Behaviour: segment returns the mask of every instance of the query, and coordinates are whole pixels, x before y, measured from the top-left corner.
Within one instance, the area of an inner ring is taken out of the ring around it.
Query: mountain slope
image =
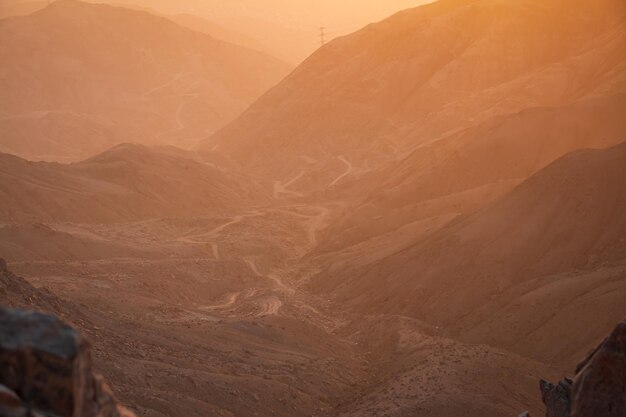
[[[257,41],[251,37],[231,30],[214,22],[210,21],[198,16],[186,13],[181,13],[165,17],[182,26],[198,32],[204,33],[214,38],[233,44],[242,46],[254,50],[263,52],[269,55],[273,55],[266,46]]]
[[[622,300],[626,293],[626,143],[605,150],[587,150],[570,153],[529,178],[507,195],[477,212],[461,217],[403,250],[353,270],[343,269],[322,273],[313,281],[313,287],[320,291],[331,291],[339,298],[368,310],[385,311],[421,317],[446,328],[449,332],[465,334],[474,341],[486,339],[512,349],[540,350],[544,358],[553,358],[563,340],[579,340],[570,350],[575,357],[596,332],[603,332],[626,313]],[[519,341],[520,328],[530,335],[552,320],[556,320],[539,334],[555,343],[546,343],[544,339],[534,347]],[[565,321],[575,321],[581,325],[570,338],[560,337],[569,332]],[[579,309],[569,308],[566,300],[586,306]],[[545,330],[561,329],[551,333]]]
[[[233,119],[255,99],[283,77],[289,69],[287,65],[265,54],[218,40],[148,13],[99,4],[89,4],[71,0],[60,0],[31,15],[4,19],[0,23],[0,59],[3,63],[3,74],[0,80],[0,129],[3,133],[0,150],[36,159],[61,160],[77,160],[101,151],[117,143],[131,142],[189,145]]]
[[[153,149],[138,145],[120,145],[90,159],[69,165],[41,162],[30,162],[11,155],[0,154],[0,217],[4,222],[52,221],[86,223],[130,221],[158,217],[198,217],[239,210],[247,205],[264,201],[263,188],[236,175],[224,172],[207,164],[184,157],[168,149]]]
[[[205,142],[202,149],[218,149],[258,172],[282,180],[292,179],[301,169],[312,174],[293,186],[304,185],[307,179],[319,186],[329,186],[345,168],[339,156],[365,171],[383,161],[403,155],[413,148],[500,115],[513,113],[529,107],[566,105],[582,99],[617,93],[625,89],[625,26],[626,6],[620,0],[602,0],[598,2],[552,0],[548,2],[536,0],[508,1],[461,1],[446,0],[402,12],[353,34],[334,41],[319,50],[276,87],[256,102],[240,117]],[[272,159],[280,159],[282,164],[266,164]]]
[[[34,12],[43,8],[48,4],[44,1],[18,1],[4,0],[0,5],[0,19],[13,16],[17,16],[26,15]]]
[[[408,156],[397,163],[346,182],[336,192],[354,197],[345,212],[324,234],[322,250],[327,251],[348,246],[397,229],[411,223],[471,212],[508,192],[520,182],[568,152],[586,148],[606,148],[622,142],[626,131],[626,95],[621,94],[581,101],[568,106],[532,108],[514,114],[497,117],[436,142],[419,147]]]

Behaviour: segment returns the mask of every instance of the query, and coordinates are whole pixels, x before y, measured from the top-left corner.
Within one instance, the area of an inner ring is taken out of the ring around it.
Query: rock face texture
[[[102,377],[93,373],[91,363],[90,344],[72,328],[54,316],[33,312],[0,308],[0,415],[11,417],[42,416],[75,417],[131,417],[135,415],[119,405],[110,389]]]
[[[589,357],[578,366],[576,378],[573,387],[573,401],[571,413],[571,417],[585,417],[589,416],[604,417],[617,417],[626,416],[626,320],[619,324],[608,338],[603,341]]]
[[[621,417],[626,415],[626,319],[615,327],[615,330],[576,368],[577,375],[573,381],[567,378],[555,385],[544,380],[539,383],[543,401],[546,406],[546,417]]]
[[[546,417],[570,417],[572,390],[572,380],[566,378],[555,385],[545,380],[540,380],[540,388],[542,395],[542,399],[547,409]]]

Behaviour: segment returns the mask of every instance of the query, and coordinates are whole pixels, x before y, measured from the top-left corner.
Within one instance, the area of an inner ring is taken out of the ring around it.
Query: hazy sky
[[[146,8],[166,14],[187,13],[201,16],[229,29],[251,36],[275,51],[277,56],[293,64],[297,63],[315,50],[319,45],[319,26],[326,27],[327,40],[353,32],[369,23],[381,20],[398,11],[430,2],[430,0],[85,0],[94,3],[106,3],[130,7]],[[49,0],[0,0],[0,9],[10,4],[40,3],[45,4]]]
[[[430,2],[430,0],[109,0],[113,3],[142,5],[171,13],[182,12],[194,14],[207,18],[234,30],[245,33],[273,46],[282,48],[289,61],[293,63],[305,58],[319,46],[319,26],[326,27],[327,38],[348,34],[372,22],[378,21],[398,11]]]
[[[294,28],[301,29],[316,27],[320,25],[335,26],[359,26],[375,20],[379,20],[396,11],[426,3],[426,0],[117,0],[118,3],[139,4],[161,9],[166,9],[172,12],[179,11],[199,14],[208,17],[246,16],[269,21],[279,22],[284,25]]]

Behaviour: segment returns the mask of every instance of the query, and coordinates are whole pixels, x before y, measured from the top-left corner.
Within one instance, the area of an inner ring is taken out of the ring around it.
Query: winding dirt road
[[[345,157],[341,156],[337,158],[346,165],[347,168],[345,172],[340,175],[334,180],[329,184],[332,186],[336,185],[340,180],[349,175],[353,172],[354,168],[351,162],[346,159]]]
[[[185,243],[196,244],[206,244],[210,245],[212,255],[215,260],[220,260],[221,258],[219,248],[219,243],[216,241],[222,231],[231,226],[242,222],[245,218],[258,217],[266,214],[266,211],[257,210],[246,214],[234,216],[231,221],[229,221],[215,228],[208,232],[194,235],[180,237],[176,239],[176,241]]]
[[[222,310],[227,309],[233,306],[237,301],[241,295],[241,292],[235,292],[227,295],[225,302],[201,307],[198,309],[205,311]]]
[[[317,246],[317,232],[323,228],[326,219],[331,210],[323,206],[316,206],[315,208],[319,209],[319,213],[315,216],[311,216],[308,223],[307,234],[309,241],[312,247]]]
[[[185,76],[189,75],[188,74],[182,71],[176,74],[175,74],[173,78],[169,81],[165,83],[155,87],[148,91],[143,94],[144,98],[156,92],[166,88],[172,85],[177,81]]]
[[[257,262],[259,254],[251,254],[240,257],[256,277],[263,278],[246,290],[229,293],[223,299],[212,304],[199,306],[198,311],[203,312],[209,312],[230,317],[240,314],[247,316],[262,317],[280,314],[281,309],[287,304],[310,314],[320,315],[318,310],[308,304],[306,297],[299,293],[289,282],[291,277],[298,273],[292,267],[278,267],[268,271],[262,271]],[[307,242],[300,253],[309,253],[318,243],[317,234],[325,226],[330,211],[329,207],[319,206],[296,205],[261,209],[238,215],[207,232],[181,237],[175,240],[184,243],[210,245],[210,251],[214,260],[218,261],[222,258],[219,248],[219,239],[224,230],[242,222],[247,219],[264,216],[269,214],[283,213],[288,216],[302,219],[303,232],[307,238]],[[278,194],[283,193],[284,187],[288,186],[305,174],[301,173],[286,184],[277,187]],[[197,315],[191,315],[189,319],[197,319]]]
[[[304,171],[300,171],[300,173],[286,183],[284,184],[280,181],[275,181],[273,185],[273,190],[274,198],[279,199],[281,194],[284,194],[296,196],[300,196],[303,194],[288,189],[289,185],[290,186],[302,177],[305,173]]]

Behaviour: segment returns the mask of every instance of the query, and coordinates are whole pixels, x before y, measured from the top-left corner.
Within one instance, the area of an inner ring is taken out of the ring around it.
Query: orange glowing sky
[[[430,2],[430,0],[84,0],[94,3],[107,3],[126,7],[146,9],[165,14],[187,13],[199,16],[232,30],[254,38],[276,51],[276,56],[296,65],[319,46],[319,26],[326,27],[327,40],[350,33],[372,22],[381,20],[398,11]],[[0,12],[16,4],[22,5],[47,4],[49,0],[0,0]]]
[[[338,27],[349,26],[359,26],[385,17],[399,10],[427,3],[427,0],[109,0],[113,3],[145,6],[168,11],[172,13],[179,12],[193,13],[207,17],[220,17],[245,16],[272,22],[276,22],[295,29],[317,28],[321,24]]]
[[[352,32],[369,23],[381,20],[398,11],[430,2],[430,0],[110,0],[111,3],[139,5],[173,13],[183,12],[198,15],[260,39],[266,38],[266,43],[278,43],[280,38],[289,37],[295,48],[302,48],[302,59],[318,46],[318,34],[320,25],[326,27],[327,36],[331,38]],[[279,28],[288,30],[292,33],[287,32],[274,34],[268,33]],[[275,27],[268,27],[268,23]]]

